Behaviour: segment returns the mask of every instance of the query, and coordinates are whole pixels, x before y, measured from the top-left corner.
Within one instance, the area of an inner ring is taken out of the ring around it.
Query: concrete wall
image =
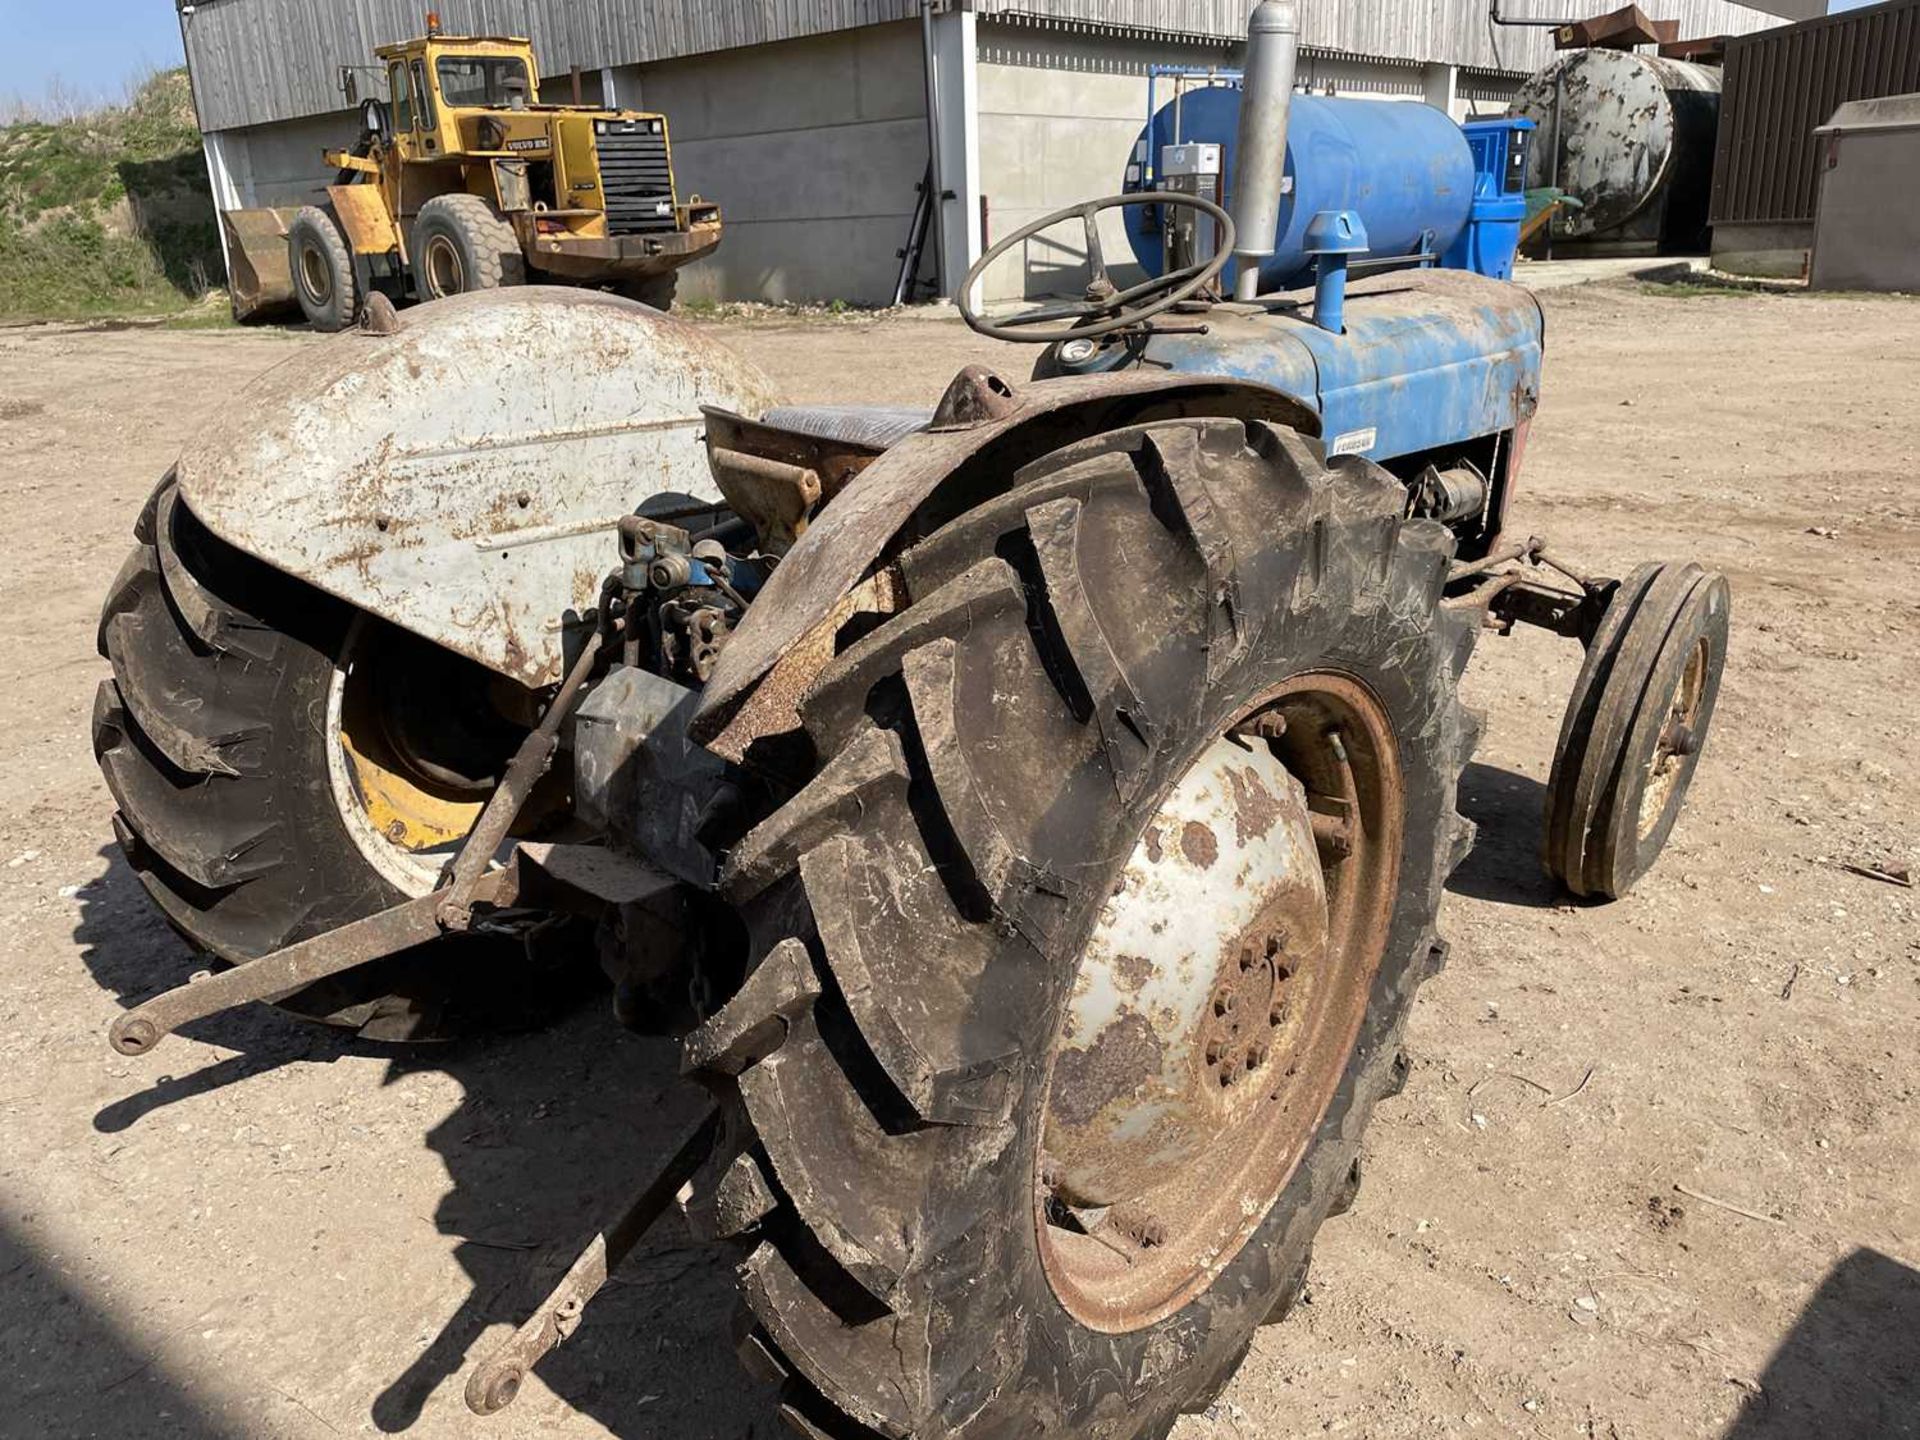
[[[1053,209],[1119,192],[1130,152],[1146,119],[1149,64],[1227,65],[1234,54],[1228,47],[1152,42],[983,22],[979,24],[978,111],[981,187],[988,210],[988,246]],[[1061,227],[1026,243],[991,269],[983,286],[988,303],[1017,297],[1080,293],[1086,278],[1084,242],[1077,228]],[[1118,211],[1103,220],[1102,246],[1118,285],[1145,278],[1133,263]]]
[[[322,162],[325,149],[350,147],[360,134],[362,120],[358,111],[351,109],[289,122],[210,133],[206,138],[210,149],[224,164],[232,186],[229,207],[282,206],[316,203],[337,173]]]
[[[1713,226],[1711,240],[1711,263],[1714,269],[1735,274],[1768,278],[1806,278],[1815,234],[1814,221],[1747,224],[1721,223]]]
[[[616,102],[667,114],[681,195],[696,193],[721,204],[728,229],[715,255],[681,272],[681,298],[889,302],[928,155],[923,49],[918,25],[896,24],[613,71]]]

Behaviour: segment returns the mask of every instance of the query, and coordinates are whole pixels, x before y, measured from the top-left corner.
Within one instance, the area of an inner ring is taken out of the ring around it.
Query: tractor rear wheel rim
[[[434,299],[464,293],[464,266],[458,249],[451,240],[442,235],[434,235],[426,242],[425,267],[428,290]]]
[[[332,298],[333,286],[331,266],[318,245],[308,242],[301,245],[299,254],[301,284],[309,301],[316,306],[325,306]]]
[[[326,730],[329,777],[336,807],[351,839],[374,870],[403,893],[419,895],[433,888],[449,858],[464,841],[511,754],[512,743],[504,737],[485,774],[470,778],[456,767],[477,758],[459,746],[459,727],[444,714],[399,712],[432,703],[434,694],[407,686],[398,668],[433,663],[402,637],[361,617],[356,620],[336,661],[328,692]],[[548,821],[567,790],[567,774],[557,768],[538,784],[512,834],[533,833]],[[446,684],[439,697],[447,707],[474,707],[486,701],[458,685]],[[438,752],[421,748],[440,740]]]
[[[1658,826],[1688,768],[1687,760],[1698,748],[1697,726],[1711,660],[1710,639],[1702,635],[1692,649],[1677,687],[1668,702],[1667,713],[1650,760],[1638,818],[1637,838],[1643,843]]]
[[[1043,1264],[1058,1301],[1084,1325],[1109,1334],[1136,1330],[1172,1314],[1210,1285],[1258,1229],[1305,1153],[1345,1073],[1381,961],[1396,888],[1405,803],[1396,740],[1380,701],[1351,676],[1316,671],[1290,678],[1238,714],[1170,789],[1143,830],[1082,955],[1067,1016],[1056,1042],[1036,1169],[1036,1221]]]

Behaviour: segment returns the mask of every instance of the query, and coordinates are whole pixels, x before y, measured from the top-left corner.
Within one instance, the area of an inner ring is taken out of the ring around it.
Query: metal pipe
[[[930,154],[929,167],[929,232],[934,241],[938,282],[935,295],[947,294],[949,290],[948,259],[946,252],[944,224],[945,187],[943,173],[936,44],[934,24],[934,0],[921,0],[924,77]]]
[[[1283,194],[1288,120],[1297,64],[1298,16],[1293,0],[1260,0],[1249,17],[1247,48],[1236,149],[1237,159],[1230,210],[1238,239],[1234,252],[1239,267],[1235,284],[1235,299],[1252,300],[1258,293],[1260,262],[1274,253],[1279,210]]]
[[[1490,0],[1489,15],[1492,23],[1502,26],[1520,28],[1558,28],[1577,23],[1575,19],[1515,18],[1511,18],[1501,14],[1499,0]]]
[[[1550,169],[1548,179],[1548,186],[1550,190],[1559,188],[1561,156],[1565,70],[1564,66],[1558,66],[1555,71],[1553,105],[1553,148],[1550,154]],[[1553,259],[1553,216],[1549,215],[1545,229],[1544,253],[1547,260]]]
[[[1323,254],[1318,257],[1312,319],[1317,326],[1335,334],[1344,334],[1344,304],[1349,265],[1346,254]]]

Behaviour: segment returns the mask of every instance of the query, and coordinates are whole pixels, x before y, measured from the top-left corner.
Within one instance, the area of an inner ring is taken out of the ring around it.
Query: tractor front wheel
[[[687,1043],[687,1064],[729,1103],[735,1143],[695,1190],[689,1218],[741,1247],[748,1368],[777,1379],[798,1428],[815,1435],[1151,1437],[1218,1395],[1260,1325],[1298,1295],[1316,1229],[1350,1200],[1360,1134],[1376,1102],[1404,1080],[1399,1038],[1415,989],[1434,963],[1441,885],[1471,834],[1455,810],[1456,783],[1476,731],[1456,695],[1476,627],[1440,602],[1453,545],[1441,525],[1404,519],[1404,487],[1362,459],[1326,462],[1317,442],[1266,424],[1198,418],[1130,427],[1062,449],[898,559],[910,606],[841,650],[800,702],[818,764],[812,779],[740,841],[724,874],[760,957],[737,993]]]
[[[424,300],[524,283],[524,260],[514,228],[488,201],[468,193],[437,196],[422,205],[412,230],[411,261],[417,290]]]
[[[307,320],[315,330],[331,333],[350,328],[357,320],[362,299],[350,251],[337,223],[327,211],[313,205],[301,208],[288,230],[289,256],[297,298]]]

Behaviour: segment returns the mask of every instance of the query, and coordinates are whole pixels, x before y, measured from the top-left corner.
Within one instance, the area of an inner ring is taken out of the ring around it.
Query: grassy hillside
[[[164,313],[190,307],[222,279],[219,244],[186,74],[180,68],[151,76],[124,105],[105,107],[71,120],[25,120],[0,128],[0,320]]]

